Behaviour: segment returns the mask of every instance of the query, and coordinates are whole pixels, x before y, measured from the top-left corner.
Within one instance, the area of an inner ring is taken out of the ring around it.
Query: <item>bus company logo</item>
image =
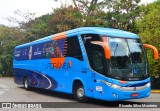
[[[137,88],[135,87],[134,86],[133,91],[136,91]]]
[[[58,63],[54,62],[56,63],[51,63],[45,64],[45,69],[59,69],[57,68],[62,69],[71,69],[72,67],[72,61],[67,61],[69,62],[64,62],[63,64],[59,62]]]

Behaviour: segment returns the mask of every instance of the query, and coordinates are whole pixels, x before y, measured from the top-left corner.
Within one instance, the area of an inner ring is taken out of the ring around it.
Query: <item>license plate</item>
[[[131,97],[137,97],[138,95],[138,93],[135,93],[131,94]]]

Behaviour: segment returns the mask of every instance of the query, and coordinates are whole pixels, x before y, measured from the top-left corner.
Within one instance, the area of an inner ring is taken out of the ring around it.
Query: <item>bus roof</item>
[[[139,38],[139,36],[133,33],[126,31],[125,31],[118,29],[109,28],[95,27],[81,27],[83,28],[79,28],[79,33],[81,34],[85,33],[84,34],[88,32],[92,33],[99,34],[111,37],[115,37],[126,38]]]
[[[139,38],[139,36],[135,34],[130,32],[117,29],[110,28],[94,27],[80,27],[82,28],[78,28],[66,31],[67,38],[69,36],[71,36],[79,33],[80,34],[98,34],[110,37],[114,37],[127,38],[135,38],[135,39]],[[29,43],[23,44],[15,47],[18,48],[28,46],[39,43],[46,41],[53,40],[51,39],[55,36],[54,35],[50,35],[50,36],[45,37],[34,41]]]

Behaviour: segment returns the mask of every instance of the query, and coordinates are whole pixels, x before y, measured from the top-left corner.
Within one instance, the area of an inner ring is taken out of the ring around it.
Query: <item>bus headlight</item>
[[[113,85],[109,82],[104,81],[106,80],[102,80],[103,83],[109,86]]]
[[[114,84],[110,85],[113,87],[111,88],[119,89],[121,86]]]
[[[146,87],[150,87],[151,86],[150,82],[146,84]]]
[[[102,80],[103,83],[107,85],[113,87],[111,88],[120,89],[121,87],[121,86],[114,84],[113,84],[109,82],[104,81],[106,80]]]

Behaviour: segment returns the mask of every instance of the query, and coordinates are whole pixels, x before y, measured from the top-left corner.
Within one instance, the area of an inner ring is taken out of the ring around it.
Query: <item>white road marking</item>
[[[7,92],[8,88],[7,90],[8,87],[5,85],[0,84],[0,95],[4,94],[6,90]]]
[[[0,91],[0,95],[2,95],[4,92],[5,91]]]

